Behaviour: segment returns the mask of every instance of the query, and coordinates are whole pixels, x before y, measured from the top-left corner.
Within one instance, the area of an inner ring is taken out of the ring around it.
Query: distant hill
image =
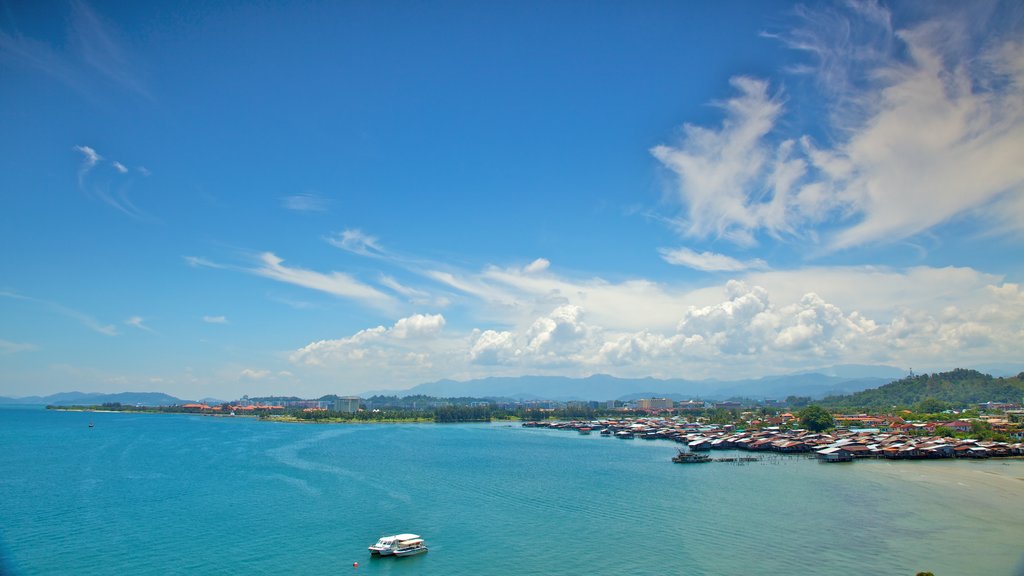
[[[190,402],[160,392],[128,392],[109,394],[76,392],[59,393],[47,396],[33,396],[18,398],[12,398],[0,397],[0,404],[41,404],[61,406],[80,405],[98,405],[115,402],[130,405],[156,406],[182,404]]]
[[[900,370],[890,367],[867,367],[846,366],[829,368],[833,375],[817,372],[730,381],[640,378],[620,378],[602,374],[581,378],[550,376],[493,377],[463,381],[445,380],[421,384],[406,390],[388,390],[364,392],[363,397],[375,395],[424,395],[438,397],[505,397],[520,400],[625,400],[655,396],[677,399],[699,398],[706,399],[724,399],[732,397],[747,397],[757,399],[782,399],[789,395],[808,396],[816,399],[831,395],[847,394],[887,383],[904,374]]]
[[[1021,402],[1024,397],[1024,373],[1008,378],[998,378],[974,370],[956,369],[949,372],[910,376],[877,388],[863,390],[852,394],[826,397],[821,403],[826,406],[841,407],[888,408],[894,406],[911,406],[928,398],[959,406],[989,402]]]

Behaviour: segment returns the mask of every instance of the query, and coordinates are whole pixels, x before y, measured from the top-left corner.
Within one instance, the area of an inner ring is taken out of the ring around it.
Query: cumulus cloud
[[[527,365],[544,366],[585,363],[587,355],[597,341],[600,331],[584,322],[584,309],[575,305],[564,305],[556,308],[548,314],[537,318],[519,335],[510,331],[477,330],[472,334],[468,357],[471,362],[481,364],[499,364],[515,362]]]
[[[445,323],[444,317],[440,314],[431,315],[415,314],[415,315],[400,319],[394,325],[391,330],[391,334],[394,338],[401,339],[410,339],[436,336],[441,330]]]
[[[679,143],[653,147],[651,153],[676,176],[674,194],[684,211],[674,221],[685,236],[696,238],[725,238],[743,246],[756,243],[759,234],[815,238],[818,225],[824,225],[824,248],[832,250],[901,240],[996,204],[1003,208],[1002,223],[1019,231],[1024,181],[1024,166],[1019,152],[1024,146],[1024,45],[999,20],[1007,7],[995,10],[981,26],[977,22],[989,9],[977,3],[957,10],[972,14],[943,14],[895,28],[887,10],[871,3],[849,3],[854,17],[841,15],[834,6],[803,13],[816,32],[798,30],[781,36],[792,47],[815,57],[811,70],[822,72],[824,96],[836,113],[831,120],[836,140],[824,146],[805,136],[784,134],[783,121],[789,102],[772,90],[767,81],[743,76],[731,80],[737,95],[718,105],[725,111],[721,125],[714,128],[685,124]]]
[[[484,330],[484,331],[475,330],[472,336],[468,355],[470,362],[478,364],[491,365],[508,363],[520,354],[515,342],[514,335],[509,331]]]
[[[397,320],[390,328],[383,326],[362,330],[351,336],[337,339],[315,341],[293,352],[289,358],[293,364],[311,366],[343,365],[350,362],[375,363],[384,363],[391,362],[398,364],[412,363],[421,365],[430,363],[429,343],[438,337],[446,321],[441,314],[433,315],[417,314]]]
[[[269,370],[263,369],[253,369],[247,368],[242,370],[239,374],[240,379],[247,380],[262,380],[271,377],[273,373]]]
[[[885,363],[904,366],[945,368],[1014,357],[1014,348],[1024,337],[1024,293],[1019,286],[967,269],[874,270],[862,268],[750,273],[745,281],[737,280],[679,295],[684,307],[657,328],[634,329],[614,315],[602,315],[608,322],[596,321],[588,308],[576,303],[557,303],[541,313],[508,325],[477,324],[473,329],[450,327],[441,315],[416,314],[339,339],[315,341],[291,353],[290,360],[297,369],[336,369],[389,382],[425,382],[429,373],[438,377],[533,374],[581,375],[603,373],[630,376],[739,378],[811,368],[836,363]]]
[[[546,270],[550,267],[550,263],[547,259],[543,258],[537,258],[523,269],[525,273],[530,274],[538,273],[542,272]]]
[[[663,248],[659,250],[663,260],[671,264],[684,266],[703,271],[726,271],[735,272],[750,269],[760,269],[767,268],[767,263],[760,259],[741,261],[729,256],[705,251],[700,253],[685,247],[674,249]]]

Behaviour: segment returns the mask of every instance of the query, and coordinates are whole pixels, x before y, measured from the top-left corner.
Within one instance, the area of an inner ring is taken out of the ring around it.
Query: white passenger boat
[[[393,555],[397,557],[409,556],[427,552],[427,548],[423,539],[416,537],[417,538],[402,540],[398,541],[397,546],[394,548]]]
[[[381,537],[376,543],[368,547],[372,555],[393,555],[401,543],[410,541],[419,540],[420,536],[413,534],[397,534],[399,535],[385,536]]]

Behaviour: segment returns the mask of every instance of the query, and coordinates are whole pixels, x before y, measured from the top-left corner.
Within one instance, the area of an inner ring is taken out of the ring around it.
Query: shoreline
[[[333,418],[305,419],[287,415],[275,415],[263,416],[256,414],[219,414],[199,412],[127,409],[121,410],[112,410],[99,408],[47,406],[44,409],[60,412],[79,412],[123,414],[166,415],[185,415],[218,418],[243,418],[266,422],[309,424],[418,424],[477,423],[487,423],[491,421],[439,422],[427,418],[389,419],[341,419]],[[512,419],[509,421],[518,421],[518,419]]]

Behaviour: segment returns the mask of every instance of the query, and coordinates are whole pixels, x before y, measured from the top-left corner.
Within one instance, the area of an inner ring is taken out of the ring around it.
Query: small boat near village
[[[383,536],[375,543],[369,546],[368,549],[372,555],[386,556],[391,555],[399,557],[413,555],[426,552],[427,548],[424,541],[419,535],[406,533],[402,534],[387,536]]]
[[[705,463],[713,461],[709,455],[691,452],[686,452],[680,451],[676,456],[672,458],[672,461],[676,463]]]

